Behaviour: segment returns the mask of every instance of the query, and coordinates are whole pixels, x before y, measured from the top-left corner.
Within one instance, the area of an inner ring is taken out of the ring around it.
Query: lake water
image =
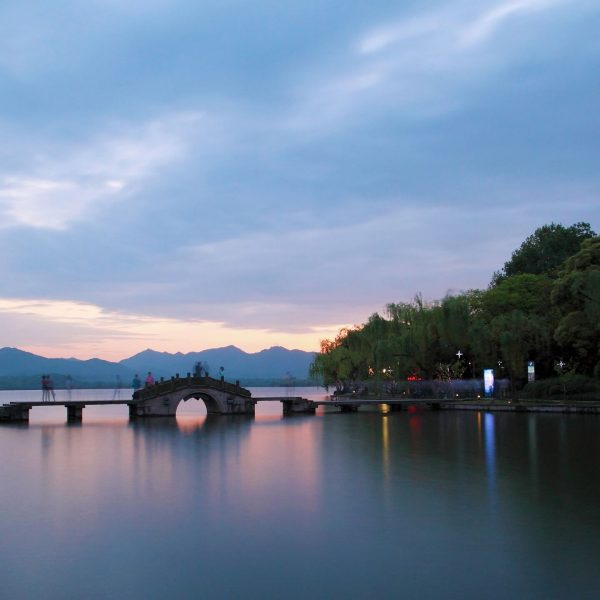
[[[177,419],[128,422],[126,407],[86,407],[82,424],[67,425],[65,408],[33,408],[30,425],[0,425],[0,597],[4,599],[189,598],[570,598],[600,598],[600,417],[592,415],[517,414],[467,412],[325,412],[283,418],[280,403],[258,404],[256,417],[206,417],[202,403],[193,400],[181,406]],[[37,399],[41,392],[1,392],[0,400]],[[73,391],[73,399],[111,398],[108,391]],[[323,390],[297,388],[291,394],[321,398]],[[284,389],[253,389],[254,396],[286,394]]]

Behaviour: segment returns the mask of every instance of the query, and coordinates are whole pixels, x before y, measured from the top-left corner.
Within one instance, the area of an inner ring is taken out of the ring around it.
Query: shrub
[[[551,399],[558,400],[565,397],[571,400],[581,399],[582,400],[600,400],[600,380],[580,374],[567,374],[560,377],[545,379],[529,383],[525,386],[521,393],[521,398],[532,399]]]

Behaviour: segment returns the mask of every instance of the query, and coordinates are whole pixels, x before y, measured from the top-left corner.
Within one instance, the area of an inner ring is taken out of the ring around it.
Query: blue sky
[[[117,0],[30,2],[23,0],[0,4],[0,249],[1,253],[0,345],[17,346],[48,355],[121,358],[147,347],[187,351],[232,343],[250,351],[276,344],[311,349],[341,326],[361,322],[388,302],[409,300],[418,292],[435,299],[448,292],[484,286],[526,236],[543,223],[587,221],[600,229],[600,6],[596,0],[442,0],[430,2],[285,2]]]

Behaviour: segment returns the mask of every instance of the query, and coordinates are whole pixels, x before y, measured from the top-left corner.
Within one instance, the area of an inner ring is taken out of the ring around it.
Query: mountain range
[[[307,380],[309,367],[316,353],[275,347],[248,354],[234,345],[195,352],[174,354],[148,349],[118,362],[112,362],[100,359],[81,360],[73,358],[47,358],[14,348],[0,348],[0,387],[37,386],[37,381],[42,374],[52,374],[58,387],[68,374],[72,377],[76,385],[88,387],[92,385],[113,385],[118,375],[126,385],[136,373],[143,377],[150,370],[156,378],[169,378],[177,373],[183,376],[193,371],[195,362],[202,361],[212,376],[217,376],[222,365],[225,378],[230,381],[238,379],[244,384],[277,383],[292,376],[298,380]]]

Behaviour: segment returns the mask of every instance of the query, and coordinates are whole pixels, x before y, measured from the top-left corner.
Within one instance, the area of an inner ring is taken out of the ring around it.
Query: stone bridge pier
[[[313,401],[298,397],[290,398],[282,399],[281,401],[283,405],[283,411],[284,415],[303,414],[315,414],[317,405]]]

